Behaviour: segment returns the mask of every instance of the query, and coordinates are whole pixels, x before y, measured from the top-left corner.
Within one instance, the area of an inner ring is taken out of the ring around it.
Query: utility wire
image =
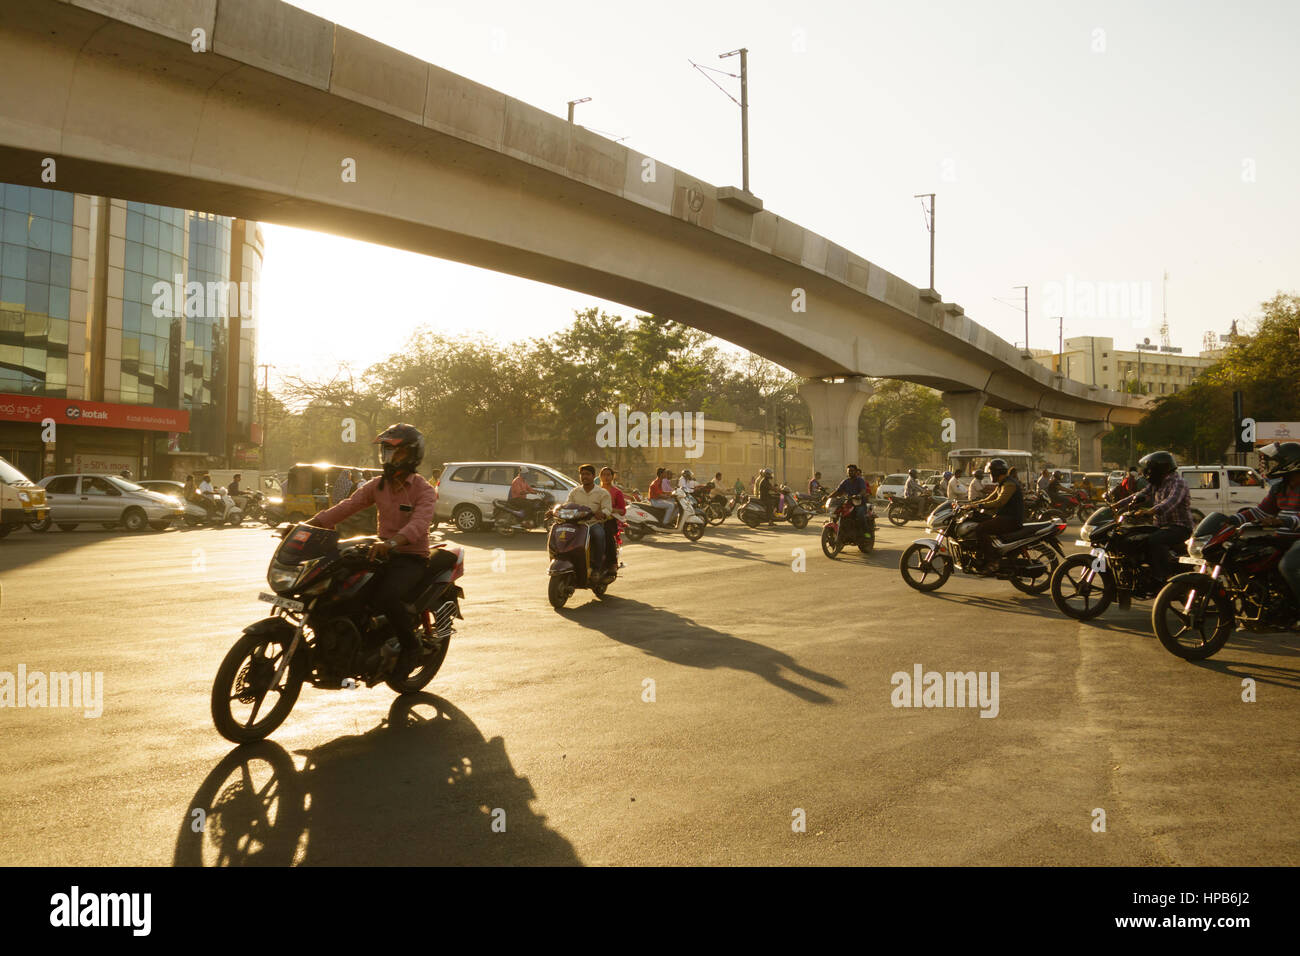
[[[740,107],[740,102],[715,80],[711,77],[707,75],[706,71],[712,72],[735,78],[739,78],[739,74],[734,74],[712,68],[702,66],[688,59],[691,66],[699,71],[734,103]]]

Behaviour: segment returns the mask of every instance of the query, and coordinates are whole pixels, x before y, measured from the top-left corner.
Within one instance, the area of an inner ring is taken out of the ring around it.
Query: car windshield
[[[0,483],[9,484],[26,484],[30,483],[28,478],[2,458],[0,458]]]
[[[120,489],[129,492],[133,492],[146,490],[141,486],[131,481],[122,478],[118,476],[105,476],[110,482]]]
[[[909,476],[902,474],[888,475],[883,483],[888,484],[905,484]]]

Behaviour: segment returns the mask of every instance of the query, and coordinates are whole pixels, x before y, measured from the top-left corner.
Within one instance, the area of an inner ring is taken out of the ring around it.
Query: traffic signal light
[[[786,418],[783,412],[778,418],[778,426],[777,430],[778,440],[778,447],[785,448],[786,430]]]

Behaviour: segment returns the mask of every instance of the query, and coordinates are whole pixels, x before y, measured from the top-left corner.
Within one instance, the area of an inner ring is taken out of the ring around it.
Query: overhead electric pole
[[[913,198],[929,198],[930,202],[928,214],[928,228],[930,240],[929,285],[930,290],[935,290],[935,201],[936,197],[934,193],[929,194],[916,194]]]
[[[748,122],[747,71],[747,48],[741,48],[737,50],[719,55],[719,59],[740,55],[740,76],[741,98],[740,102],[741,116],[742,160],[742,188],[745,193],[750,192],[749,175]]]

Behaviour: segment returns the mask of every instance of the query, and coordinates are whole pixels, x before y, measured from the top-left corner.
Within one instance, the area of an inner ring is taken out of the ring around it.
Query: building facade
[[[1035,351],[1033,359],[1046,367],[1076,381],[1117,391],[1132,390],[1135,382],[1140,384],[1142,394],[1153,396],[1176,393],[1189,385],[1201,372],[1215,362],[1215,356],[1205,351],[1196,355],[1182,354],[1181,350],[1149,345],[1149,339],[1130,350],[1116,349],[1113,338],[1085,336],[1065,339],[1062,353]]]
[[[263,254],[261,230],[257,223],[143,203],[8,184],[0,185],[0,453],[32,478],[51,473],[130,470],[136,477],[172,477],[198,468],[248,465],[258,437],[254,420],[257,287]]]

